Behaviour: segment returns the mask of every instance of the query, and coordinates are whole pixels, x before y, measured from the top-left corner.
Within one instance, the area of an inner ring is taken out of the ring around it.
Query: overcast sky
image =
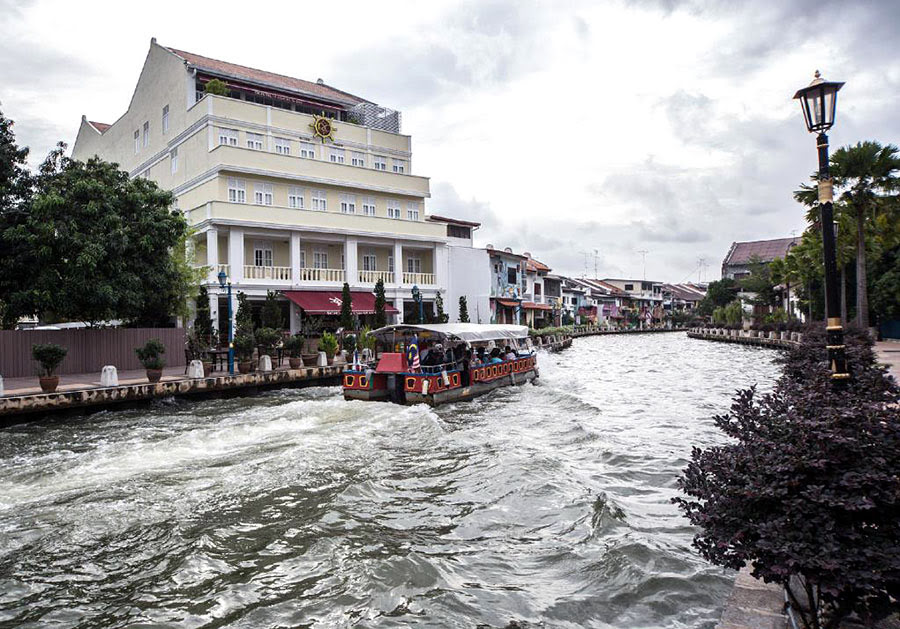
[[[413,136],[413,173],[432,178],[428,212],[479,220],[478,244],[526,250],[561,273],[593,276],[595,261],[600,277],[642,277],[642,251],[646,251],[646,278],[674,282],[699,279],[699,257],[707,260],[702,279],[715,279],[731,241],[782,237],[803,232],[803,213],[790,194],[816,168],[814,139],[806,131],[792,93],[809,82],[817,68],[830,80],[847,81],[839,97],[838,120],[830,135],[833,148],[867,138],[897,144],[900,125],[895,99],[900,90],[900,2],[823,0],[731,2],[676,0],[605,2],[385,2],[293,3],[157,2],[138,8],[130,2],[65,2],[0,0],[0,108],[15,121],[19,143],[30,147],[36,164],[58,139],[73,144],[81,116],[112,123],[125,111],[153,35],[164,45],[306,79],[323,78],[327,83],[403,112],[403,132]]]

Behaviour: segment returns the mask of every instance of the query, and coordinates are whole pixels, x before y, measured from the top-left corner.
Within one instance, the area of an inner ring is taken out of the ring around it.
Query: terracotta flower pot
[[[318,354],[302,354],[302,358],[303,364],[307,367],[316,367],[318,359]]]
[[[203,369],[204,377],[208,378],[211,374],[213,369],[213,363],[211,362],[205,361],[201,364],[203,365]]]
[[[334,362],[334,355],[327,355],[326,353],[327,361],[327,365],[332,366]]]
[[[57,375],[47,377],[41,376],[39,379],[40,387],[44,393],[50,393],[55,392],[58,386],[59,382],[59,376]]]
[[[160,381],[162,374],[162,369],[147,369],[146,373],[149,383],[156,383]]]
[[[298,357],[289,357],[288,361],[291,369],[298,369],[302,367],[304,362],[302,358]]]
[[[252,363],[249,361],[242,361],[238,363],[238,367],[239,373],[243,374],[247,374],[251,371]]]

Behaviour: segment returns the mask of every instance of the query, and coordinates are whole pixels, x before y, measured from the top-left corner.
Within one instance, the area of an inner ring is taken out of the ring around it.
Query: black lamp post
[[[418,307],[419,321],[420,324],[424,323],[424,316],[423,309],[422,298],[420,290],[417,285],[414,285],[411,290],[412,296]]]
[[[228,345],[229,349],[228,356],[228,367],[229,375],[234,375],[234,356],[233,333],[233,320],[232,297],[232,286],[230,282],[227,282],[227,274],[223,271],[218,272],[218,280],[221,288],[225,289],[227,284],[228,324]]]
[[[835,115],[837,93],[845,83],[839,82],[828,82],[821,78],[820,73],[816,70],[814,80],[806,87],[797,91],[793,99],[799,99],[809,133],[817,133],[817,141],[819,168],[818,185],[818,197],[823,241],[826,303],[826,340],[833,381],[837,384],[849,379],[846,362],[842,323],[840,313],[840,298],[836,260],[833,212],[833,186],[829,171],[828,138],[825,132],[833,126]]]

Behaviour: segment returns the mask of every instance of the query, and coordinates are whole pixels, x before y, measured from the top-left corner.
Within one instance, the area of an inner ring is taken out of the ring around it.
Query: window
[[[355,195],[345,194],[341,194],[340,208],[342,213],[347,214],[355,214],[356,208],[356,199]]]
[[[323,211],[327,211],[327,199],[325,191],[321,190],[312,190],[312,210]]]
[[[377,271],[376,256],[375,254],[365,254],[363,257],[363,271]]]
[[[273,188],[272,184],[254,183],[254,203],[258,205],[266,205],[271,206],[273,203]]]
[[[419,207],[417,203],[409,203],[407,209],[407,220],[415,221],[419,221]]]
[[[274,140],[275,152],[279,154],[287,155],[291,155],[291,144],[290,140],[284,138],[280,138],[276,137]]]
[[[471,230],[469,227],[465,227],[456,225],[448,225],[448,236],[456,238],[463,238],[467,239],[471,237]]]
[[[633,284],[625,284],[624,286],[624,290],[629,291],[635,290]]]
[[[162,133],[165,134],[169,131],[169,106],[165,105],[162,109]]]
[[[326,250],[320,249],[316,249],[314,252],[314,268],[319,269],[324,269],[328,268],[328,255]]]
[[[421,273],[421,258],[408,257],[407,260],[407,273]]]
[[[245,182],[243,179],[229,178],[228,181],[228,198],[229,202],[238,203],[246,203]]]
[[[351,164],[354,166],[365,167],[365,154],[358,152],[351,152]]]
[[[300,142],[300,156],[304,158],[315,159],[315,145],[311,143],[307,142]]]
[[[345,163],[345,153],[344,149],[335,148],[331,148],[329,152],[329,158],[331,162],[341,164]]]
[[[387,204],[387,214],[388,218],[400,219],[401,213],[400,206],[398,201],[392,199],[388,199]]]
[[[406,167],[406,163],[404,160],[392,159],[392,166],[393,172],[401,174],[405,173]]]
[[[150,136],[150,132],[149,121],[145,121],[143,125],[143,147],[149,146]]]
[[[375,198],[370,196],[362,197],[362,209],[363,215],[368,216],[375,216],[376,214]]]
[[[290,186],[288,192],[288,207],[296,209],[305,209],[304,196],[304,189],[296,186]]]
[[[534,287],[534,292],[535,296],[540,296],[542,293],[542,285],[535,282]]]
[[[517,284],[517,271],[516,267],[508,267],[507,272],[508,277],[507,278],[507,284]]]
[[[300,252],[300,268],[305,268],[307,267],[306,262],[306,253],[305,249],[301,249]]]
[[[219,145],[237,146],[238,142],[238,131],[234,129],[220,128],[219,131]]]
[[[377,155],[373,157],[373,165],[374,169],[379,170],[386,171],[387,167],[387,158],[383,156],[377,156]]]
[[[273,252],[271,243],[267,242],[257,241],[254,245],[254,265],[258,267],[273,267]]]
[[[388,258],[388,271],[391,273],[395,272],[394,271],[394,259],[393,255],[389,255]]]
[[[140,130],[135,130],[134,135],[134,154],[138,154],[140,150]]]
[[[247,138],[247,147],[251,149],[258,150],[263,150],[264,142],[264,136],[261,134],[251,133],[249,132],[246,134]]]
[[[177,147],[172,149],[170,153],[171,165],[171,173],[174,174],[178,171],[178,151]]]

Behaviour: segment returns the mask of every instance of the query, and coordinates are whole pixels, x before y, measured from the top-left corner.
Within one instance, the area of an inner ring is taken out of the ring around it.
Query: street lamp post
[[[423,309],[422,298],[420,290],[417,285],[414,285],[411,290],[412,296],[418,307],[419,321],[420,324],[424,323],[424,316]]]
[[[821,78],[820,73],[816,70],[814,79],[808,86],[797,91],[794,98],[800,101],[807,128],[810,133],[817,133],[818,160],[819,164],[818,181],[818,194],[824,254],[826,312],[826,341],[833,382],[838,386],[850,377],[847,368],[840,311],[841,307],[836,260],[834,223],[833,216],[833,185],[829,170],[828,138],[825,132],[834,124],[837,94],[844,82],[828,82]]]
[[[232,286],[230,282],[227,282],[227,275],[224,271],[220,271],[218,275],[218,280],[221,288],[226,288],[226,281],[227,283],[227,300],[228,322],[228,369],[229,375],[234,375],[234,355],[233,330]]]

